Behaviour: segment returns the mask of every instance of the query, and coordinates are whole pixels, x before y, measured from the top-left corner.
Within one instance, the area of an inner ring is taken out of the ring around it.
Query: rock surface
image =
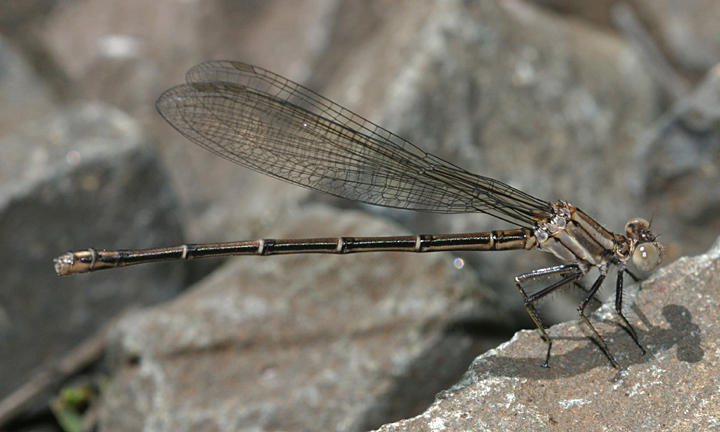
[[[95,104],[68,107],[20,127],[17,132],[0,138],[0,260],[4,268],[0,290],[0,395],[5,395],[27,379],[30,373],[41,365],[54,362],[66,351],[97,331],[112,317],[132,304],[147,304],[167,299],[181,290],[185,268],[180,267],[148,267],[117,274],[99,274],[59,279],[53,271],[52,258],[71,248],[85,248],[95,245],[123,247],[180,241],[181,232],[174,210],[177,204],[161,168],[135,122],[119,111]]]
[[[720,61],[720,38],[718,38],[717,24],[720,20],[720,4],[712,0],[693,0],[681,3],[670,0],[636,0],[637,7],[656,32],[661,44],[665,47],[670,58],[675,62],[688,70],[702,73]]]
[[[429,403],[434,393],[456,381],[471,359],[489,345],[477,346],[471,335],[452,330],[455,324],[471,315],[485,319],[475,326],[501,326],[504,318],[494,305],[492,292],[480,286],[471,272],[455,270],[451,254],[424,254],[381,253],[339,256],[309,255],[266,257],[237,257],[175,301],[162,307],[128,315],[117,324],[111,348],[116,367],[104,397],[101,426],[103,430],[212,431],[263,430],[366,430],[406,415]],[[399,228],[350,211],[340,214],[320,206],[289,220],[285,235],[291,238],[330,230],[347,234],[363,227],[371,236],[396,232]],[[407,388],[402,383],[415,380],[423,376],[422,382]]]
[[[478,357],[460,383],[440,395],[434,404],[419,416],[381,427],[380,431],[497,430],[530,431],[591,431],[620,430],[656,431],[661,430],[684,431],[714,430],[720,417],[720,328],[717,312],[720,308],[720,238],[707,254],[691,258],[683,258],[661,269],[643,283],[640,291],[626,297],[625,305],[648,353],[643,356],[626,333],[612,322],[611,305],[605,305],[594,318],[603,320],[597,329],[607,338],[611,351],[622,366],[619,371],[612,368],[596,346],[585,336],[586,330],[580,322],[564,323],[552,327],[549,333],[555,340],[550,369],[540,368],[545,347],[535,331],[520,331],[512,340]]]
[[[20,125],[29,118],[36,118],[52,111],[55,107],[54,100],[46,83],[39,78],[19,54],[11,49],[5,38],[0,38],[0,135],[7,133]]]
[[[720,64],[708,71],[705,77],[690,93],[679,100],[650,128],[644,140],[636,149],[638,159],[645,159],[644,168],[647,172],[645,189],[653,207],[661,214],[672,216],[677,223],[668,233],[675,239],[682,239],[683,250],[698,253],[708,240],[708,233],[720,232],[720,220],[717,216],[717,210],[720,206],[720,122]],[[672,242],[671,247],[679,247],[680,241]]]
[[[720,60],[720,42],[717,31],[717,23],[720,19],[720,4],[712,0],[692,0],[681,2],[670,0],[598,0],[591,2],[579,2],[571,0],[529,0],[530,2],[541,5],[558,13],[580,20],[585,20],[609,32],[616,30],[617,23],[613,18],[614,10],[620,5],[629,7],[651,34],[654,42],[674,66],[686,73],[703,74]]]

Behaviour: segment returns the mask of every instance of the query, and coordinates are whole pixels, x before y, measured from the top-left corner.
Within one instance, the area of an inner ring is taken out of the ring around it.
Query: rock
[[[619,2],[616,0],[598,0],[591,2],[576,2],[572,0],[527,0],[531,3],[536,4],[551,10],[556,13],[573,17],[588,21],[598,26],[604,27],[608,30],[612,28],[611,13],[612,7]]]
[[[482,317],[484,325],[503,326],[503,315],[493,301],[492,292],[482,287],[471,273],[454,269],[451,254],[378,253],[350,255],[301,255],[262,257],[237,257],[171,304],[128,315],[116,325],[110,348],[114,365],[111,383],[103,395],[101,429],[117,431],[146,429],[174,431],[183,430],[365,430],[408,415],[427,403],[435,392],[454,383],[480,348],[469,334],[452,330],[470,315]],[[355,212],[338,213],[325,207],[314,207],[291,220],[282,236],[292,238],[330,230],[339,234],[363,231],[373,235],[396,233],[399,228]],[[418,386],[406,387],[400,383],[414,381]]]
[[[705,77],[690,93],[679,100],[649,128],[642,143],[636,148],[636,160],[644,160],[639,166],[646,170],[645,185],[646,194],[659,215],[672,215],[674,225],[663,230],[666,234],[663,239],[671,248],[698,253],[710,242],[707,232],[717,232],[720,226],[716,211],[720,206],[720,122],[720,64],[708,71]]]
[[[717,36],[717,23],[720,19],[720,5],[711,0],[694,0],[683,2],[677,2],[670,0],[635,0],[628,2],[621,2],[614,0],[601,0],[590,2],[578,2],[570,0],[529,0],[535,4],[541,5],[561,14],[589,21],[609,32],[616,31],[616,23],[612,16],[614,7],[622,4],[631,8],[642,20],[643,26],[651,30],[655,43],[661,47],[664,55],[671,59],[672,64],[686,72],[703,74],[720,60],[720,43]]]
[[[554,326],[549,333],[555,340],[550,369],[540,368],[546,347],[535,331],[520,331],[509,341],[477,358],[460,383],[440,395],[434,404],[419,416],[380,427],[380,431],[481,430],[581,430],[586,431],[615,430],[712,430],[716,425],[720,410],[718,387],[720,383],[720,328],[717,314],[720,304],[717,294],[720,289],[720,238],[706,255],[681,259],[661,269],[625,299],[625,307],[647,353],[643,356],[627,334],[611,321],[614,316],[612,304],[605,305],[593,319],[600,332],[607,338],[611,351],[622,366],[619,371],[612,368],[595,344],[588,339],[585,327],[579,320]]]
[[[45,83],[37,77],[32,69],[18,53],[14,52],[7,43],[4,38],[0,38],[0,135],[7,133],[30,118],[36,118],[48,113],[55,108],[54,100]]]
[[[150,266],[134,270],[59,279],[53,271],[52,258],[68,250],[93,246],[114,247],[144,246],[178,242],[182,236],[176,215],[177,203],[164,171],[151,151],[138,125],[123,113],[98,104],[89,104],[63,108],[50,115],[19,127],[16,134],[0,137],[0,260],[4,265],[0,291],[0,395],[4,395],[22,383],[34,369],[57,361],[60,355],[99,329],[117,314],[132,305],[149,304],[172,297],[183,286],[184,267]]]
[[[669,0],[639,0],[635,3],[649,24],[650,28],[655,29],[656,35],[666,49],[666,53],[674,62],[687,70],[702,73],[716,64],[720,58],[720,40],[717,35],[717,24],[720,20],[720,4],[711,0],[694,0],[680,3]]]

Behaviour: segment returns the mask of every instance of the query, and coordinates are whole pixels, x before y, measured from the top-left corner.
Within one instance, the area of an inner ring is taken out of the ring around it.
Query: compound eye
[[[635,266],[640,270],[644,272],[649,272],[659,265],[662,259],[660,248],[655,243],[645,242],[637,245],[633,253],[632,260]]]
[[[626,223],[625,230],[626,233],[629,237],[637,239],[640,237],[640,233],[649,229],[649,225],[650,225],[648,221],[642,218],[635,218],[630,220]]]

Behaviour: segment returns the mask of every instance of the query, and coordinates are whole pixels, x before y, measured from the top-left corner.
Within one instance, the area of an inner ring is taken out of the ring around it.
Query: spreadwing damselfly
[[[599,275],[585,294],[578,308],[579,316],[592,332],[602,350],[614,367],[619,367],[605,341],[585,315],[585,309],[613,267],[617,269],[615,310],[635,343],[642,349],[634,330],[622,312],[623,281],[630,261],[641,271],[651,271],[661,262],[662,249],[646,220],[637,217],[628,221],[622,234],[610,232],[577,207],[565,201],[546,202],[494,179],[474,174],[422,150],[409,142],[301,85],[259,67],[232,61],[210,61],[191,68],[186,75],[186,83],[167,90],[157,101],[158,112],[176,129],[188,139],[223,158],[272,177],[336,196],[373,205],[436,213],[485,213],[511,224],[514,228],[487,232],[371,237],[340,237],[293,239],[265,239],[132,250],[98,250],[93,248],[65,253],[54,260],[57,275],[68,275],[150,262],[236,255],[264,255],[306,253],[343,254],[380,251],[429,252],[439,251],[540,250],[555,255],[563,264],[521,274],[515,278],[515,284],[523,297],[525,308],[548,346],[543,366],[548,367],[552,342],[534,306],[537,301],[561,287],[579,282],[591,269],[598,269]],[[527,281],[557,276],[561,278],[534,293],[527,293]]]

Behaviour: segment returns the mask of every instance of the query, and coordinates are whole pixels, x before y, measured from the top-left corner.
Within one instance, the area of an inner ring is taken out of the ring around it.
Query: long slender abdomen
[[[100,250],[90,249],[66,253],[55,259],[55,268],[58,275],[65,275],[89,272],[97,270],[160,261],[185,260],[197,258],[242,255],[262,255],[312,253],[342,254],[381,251],[414,252],[505,250],[518,249],[531,249],[537,244],[532,231],[525,228],[517,229],[475,233],[451,234],[435,234],[379,237],[349,237],[290,239],[263,239],[234,242],[203,244],[189,244],[164,248],[127,250]]]

